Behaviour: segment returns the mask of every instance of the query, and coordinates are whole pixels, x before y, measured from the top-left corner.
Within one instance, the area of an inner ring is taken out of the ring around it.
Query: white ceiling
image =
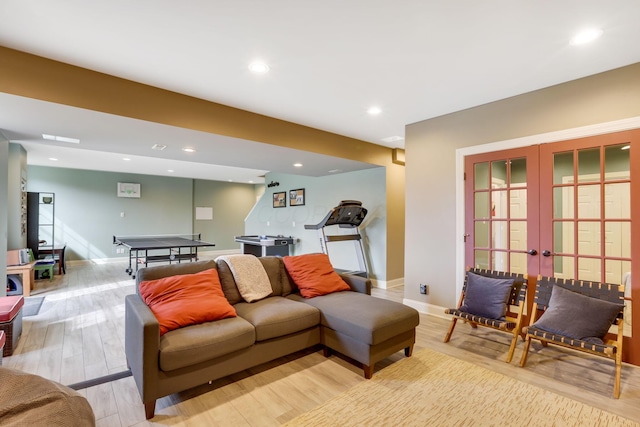
[[[404,135],[404,125],[630,64],[640,62],[640,0],[566,0],[559,2],[496,0],[394,0],[326,0],[318,3],[302,0],[194,0],[179,2],[172,0],[95,0],[91,1],[3,0],[0,4],[0,45],[181,93],[378,144],[403,148],[403,141],[385,144],[383,138]],[[54,166],[130,171],[165,175],[170,167],[176,175],[247,182],[268,171],[322,175],[330,169],[355,170],[369,165],[228,138],[1,94],[0,99],[0,129],[10,140],[22,143],[29,152],[29,164],[51,164],[47,157],[59,157]],[[603,29],[602,37],[590,45],[571,46],[568,41],[577,31],[591,26]],[[42,132],[82,139],[82,144],[54,152],[51,144],[37,138]],[[259,77],[248,72],[247,65],[257,58],[269,63],[271,70]],[[149,147],[156,142],[170,146],[163,152],[150,152]],[[180,150],[183,145],[198,145],[198,151],[190,156]],[[91,166],[89,151],[98,150],[98,167]],[[367,109],[375,104],[383,110],[378,116],[367,115]],[[294,160],[304,164],[303,169],[292,169]],[[82,164],[77,162],[79,148],[83,149]],[[141,169],[144,162],[153,172]]]

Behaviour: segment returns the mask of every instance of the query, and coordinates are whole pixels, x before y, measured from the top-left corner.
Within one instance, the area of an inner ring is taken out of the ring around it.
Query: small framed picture
[[[289,205],[292,206],[301,206],[305,205],[305,189],[297,189],[293,190],[289,190]]]
[[[273,208],[277,208],[286,207],[286,192],[275,192],[277,193],[273,193]]]

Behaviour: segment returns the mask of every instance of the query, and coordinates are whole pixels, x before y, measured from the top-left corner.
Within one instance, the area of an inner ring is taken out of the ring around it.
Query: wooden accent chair
[[[624,285],[554,278],[538,276],[533,308],[529,326],[522,329],[525,334],[525,344],[520,363],[521,368],[525,366],[530,345],[532,339],[538,340],[545,346],[552,344],[611,359],[615,361],[614,397],[619,399],[622,360],[624,297]],[[614,340],[606,336],[612,324],[618,329]]]
[[[449,341],[458,320],[468,323],[474,328],[478,326],[484,326],[509,333],[512,337],[509,351],[505,362],[510,363],[513,357],[519,333],[523,324],[523,320],[527,289],[527,275],[494,271],[482,269],[475,269],[467,268],[463,288],[459,299],[457,308],[446,309],[445,313],[453,316],[449,329],[444,339],[445,343]],[[468,291],[469,279],[469,272],[481,276],[494,279],[513,279],[513,283],[508,294],[506,304],[506,314],[502,317],[498,318],[488,317],[471,313],[467,311],[465,304],[465,297]]]

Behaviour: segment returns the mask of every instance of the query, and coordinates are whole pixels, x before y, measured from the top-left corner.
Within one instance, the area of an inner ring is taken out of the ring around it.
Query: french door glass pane
[[[631,198],[630,191],[630,182],[623,182],[625,183],[605,184],[605,219],[629,219],[631,214],[630,209],[630,202]]]
[[[494,188],[502,188],[506,187],[507,181],[507,162],[504,160],[500,160],[491,162],[491,180],[492,178],[491,187]]]
[[[600,282],[602,279],[601,264],[601,260],[598,258],[588,258],[578,257],[578,280],[593,281]]]
[[[511,219],[526,219],[527,215],[527,189],[517,189],[515,190],[509,190],[509,200],[510,208],[509,215]]]
[[[585,182],[589,182],[600,181],[600,147],[597,148],[578,150],[578,182],[582,183]]]
[[[605,172],[605,180],[611,180],[630,179],[630,152],[628,143],[619,145],[605,147],[605,160],[604,164]]]
[[[489,198],[490,192],[476,192],[474,196],[474,217],[477,219],[488,219],[490,215],[490,207]]]
[[[475,264],[476,268],[485,269],[489,269],[489,251],[479,250],[475,250],[474,252],[474,256]]]
[[[569,254],[574,253],[574,221],[559,221],[554,223],[553,232],[553,252],[558,253],[567,253]]]
[[[577,253],[581,255],[601,256],[600,222],[594,222],[578,221],[578,247]]]
[[[507,218],[508,214],[507,209],[507,190],[500,191],[492,191],[491,199],[492,199],[491,215],[494,219],[497,218]]]
[[[553,218],[560,219],[574,219],[574,186],[568,187],[557,187],[553,189]]]
[[[519,273],[523,274],[527,274],[527,253],[518,253],[512,252],[510,255],[510,267],[509,271],[515,273],[519,274]]]
[[[483,163],[478,163],[474,165],[474,188],[477,190],[484,190],[489,189],[489,162],[481,162]]]
[[[507,240],[507,221],[493,221],[492,226],[492,249],[508,249]]]
[[[508,271],[509,269],[507,264],[508,254],[507,252],[493,252],[492,269],[492,270],[497,271]]]
[[[606,272],[606,283],[624,284],[629,289],[625,289],[625,294],[629,294],[631,285],[631,261],[611,260],[607,260],[605,264]]]
[[[512,159],[510,162],[510,187],[520,187],[526,185],[526,161],[525,157],[520,159]]]
[[[570,256],[554,256],[553,259],[554,268],[553,277],[564,278],[568,279],[571,278],[575,278],[575,258]]]
[[[553,182],[555,184],[561,184],[569,182],[573,182],[574,173],[573,152],[566,152],[562,153],[554,153]]]
[[[485,221],[476,221],[474,225],[475,231],[474,229],[475,237],[475,246],[481,248],[489,248],[489,222]]]
[[[631,222],[621,222],[607,221],[604,226],[605,230],[605,256],[610,257],[616,257],[631,258]]]
[[[511,221],[509,226],[510,230],[510,250],[516,250],[527,251],[527,221]]]
[[[581,185],[577,187],[578,210],[578,218],[583,219],[596,218],[600,218],[601,214],[601,204],[600,185]]]

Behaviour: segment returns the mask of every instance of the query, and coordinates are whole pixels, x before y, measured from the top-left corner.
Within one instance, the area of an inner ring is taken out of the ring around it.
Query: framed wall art
[[[117,197],[134,198],[140,198],[140,183],[129,183],[117,182]]]
[[[286,192],[275,192],[277,193],[273,193],[273,208],[277,208],[286,207]]]
[[[289,190],[289,205],[292,206],[301,206],[305,205],[305,189],[297,189],[293,190]]]

